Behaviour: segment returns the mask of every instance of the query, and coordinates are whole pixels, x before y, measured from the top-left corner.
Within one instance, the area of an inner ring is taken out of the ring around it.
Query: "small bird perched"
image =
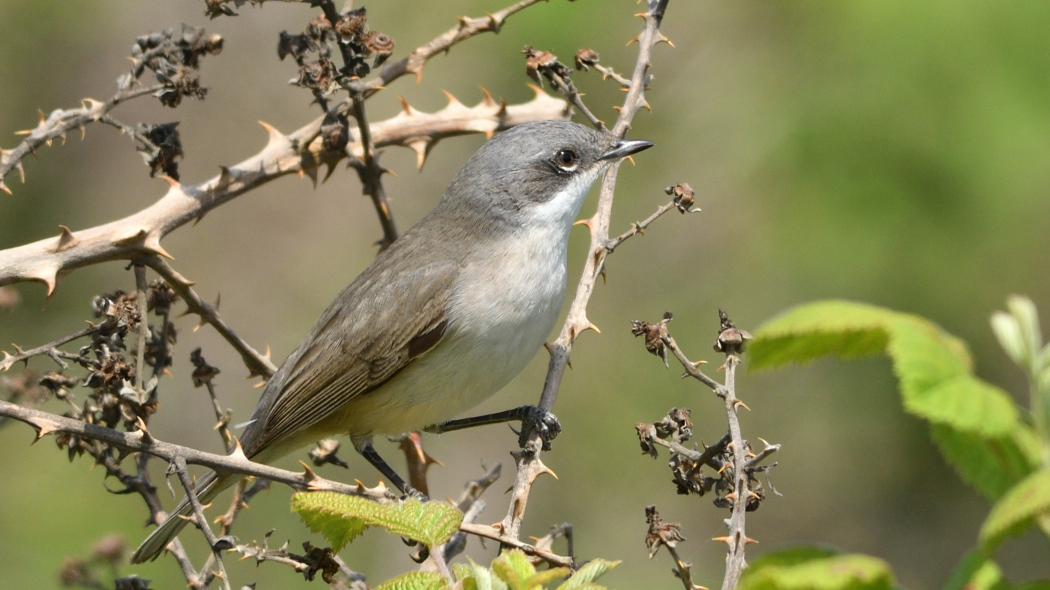
[[[438,432],[485,423],[535,417],[528,407],[476,419],[449,420],[494,394],[520,372],[545,341],[560,314],[567,283],[567,248],[571,227],[592,184],[613,161],[653,146],[651,142],[616,139],[570,121],[546,121],[518,125],[487,142],[454,177],[437,207],[389,247],[330,304],[311,331],[268,382],[240,442],[247,457],[266,464],[325,437],[348,432],[356,449],[404,493],[415,493],[376,453],[370,440],[377,434],[394,435],[426,427]],[[156,558],[187,522],[189,503],[184,500],[132,555],[133,564]],[[196,494],[205,503],[238,479],[210,473],[197,482]]]

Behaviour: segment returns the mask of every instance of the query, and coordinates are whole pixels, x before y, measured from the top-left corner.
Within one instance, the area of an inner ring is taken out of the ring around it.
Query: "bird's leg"
[[[370,437],[367,437],[355,442],[355,449],[384,476],[397,488],[405,495],[416,498],[422,501],[428,501],[427,496],[411,487],[405,480],[401,478],[398,474],[375,450]]]
[[[543,441],[543,450],[550,450],[552,440],[561,432],[561,425],[555,415],[538,407],[528,405],[501,412],[479,416],[451,420],[427,427],[422,430],[431,433],[443,433],[478,426],[519,420],[523,423],[519,436],[519,444],[521,448],[525,446],[531,432],[539,433]]]

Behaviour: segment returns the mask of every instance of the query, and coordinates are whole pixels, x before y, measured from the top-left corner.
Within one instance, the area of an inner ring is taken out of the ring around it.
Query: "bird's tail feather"
[[[192,514],[192,508],[188,498],[184,498],[168,516],[166,520],[146,538],[131,557],[131,562],[137,564],[156,559],[189,522],[182,517]],[[234,483],[237,478],[219,478],[214,472],[210,472],[196,482],[195,493],[199,501],[203,504],[207,504],[222,491]]]

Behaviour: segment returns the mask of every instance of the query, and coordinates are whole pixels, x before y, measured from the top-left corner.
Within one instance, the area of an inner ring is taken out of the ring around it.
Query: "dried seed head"
[[[342,42],[346,43],[355,42],[358,36],[367,32],[368,28],[367,21],[366,10],[363,6],[362,8],[350,11],[341,17],[334,25],[334,30]]]
[[[661,322],[653,324],[644,321],[636,320],[631,320],[632,332],[635,336],[644,336],[646,349],[651,353],[661,358],[664,362],[665,366],[668,366],[667,352],[665,342],[668,335],[666,324],[673,318],[668,311]]]
[[[95,545],[93,549],[94,556],[97,560],[117,565],[122,562],[126,549],[126,544],[122,535],[114,534],[101,538]]]
[[[649,550],[649,555],[650,559],[654,556],[661,546],[665,545],[674,549],[679,542],[686,540],[681,534],[681,526],[677,523],[663,523],[659,514],[656,510],[655,506],[648,506],[646,509],[646,515],[649,528],[645,539],[646,545]]]
[[[290,55],[298,62],[305,57],[309,51],[316,49],[316,45],[308,34],[303,34],[293,35],[286,32],[288,31],[281,31],[277,47],[278,58],[283,61],[285,57]]]
[[[318,91],[326,94],[332,90],[336,84],[335,79],[338,73],[336,67],[332,61],[325,57],[321,57],[317,60],[312,62],[303,63],[300,67],[298,77],[290,82],[296,85]]]
[[[592,49],[579,49],[575,55],[575,66],[577,70],[587,71],[593,66],[599,62],[599,54]]]
[[[201,349],[198,347],[191,352],[190,359],[195,368],[192,374],[192,381],[195,387],[199,387],[212,381],[220,372],[218,368],[208,365],[202,354]]]
[[[748,331],[737,329],[724,310],[719,309],[720,323],[720,331],[714,347],[715,352],[723,352],[728,355],[734,355],[742,352],[746,341],[751,339],[752,337]]]
[[[377,32],[370,32],[362,38],[361,43],[369,52],[382,55],[389,55],[393,52],[395,45],[394,40],[389,36],[385,34]]]
[[[326,38],[333,29],[331,23],[322,15],[319,16],[310,21],[306,30],[306,34],[315,40],[320,41]]]
[[[172,122],[163,124],[151,125],[140,123],[137,129],[139,133],[145,136],[153,145],[138,148],[150,169],[150,176],[152,177],[159,172],[176,180],[180,178],[177,160],[181,159],[184,155],[180,137],[177,127],[179,122]]]
[[[344,150],[349,141],[349,133],[345,121],[337,121],[321,126],[321,135],[323,148],[327,151],[334,151],[336,152]]]
[[[350,466],[336,455],[341,445],[338,440],[332,439],[325,439],[317,442],[315,448],[311,449],[308,454],[311,460],[316,466],[320,467],[326,464],[332,464],[347,468]]]
[[[169,314],[171,305],[179,298],[176,292],[172,289],[170,285],[162,279],[158,278],[150,283],[147,290],[147,309],[159,315]]]
[[[97,581],[93,579],[86,560],[75,558],[67,558],[64,562],[58,575],[63,586],[88,586]]]
[[[665,193],[669,195],[673,195],[673,201],[677,209],[682,213],[688,213],[694,202],[694,191],[688,183],[680,183],[673,186],[670,186],[665,189]]]

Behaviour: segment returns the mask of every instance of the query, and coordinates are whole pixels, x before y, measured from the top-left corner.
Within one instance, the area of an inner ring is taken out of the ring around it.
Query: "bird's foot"
[[[522,418],[522,426],[519,436],[519,446],[525,448],[533,433],[538,434],[542,442],[542,449],[548,452],[551,448],[551,443],[562,430],[560,422],[554,414],[534,406],[528,406]]]
[[[406,485],[403,490],[403,494],[400,499],[403,500],[411,499],[415,499],[425,503],[430,501],[429,497],[425,494],[415,489],[410,486]]]

